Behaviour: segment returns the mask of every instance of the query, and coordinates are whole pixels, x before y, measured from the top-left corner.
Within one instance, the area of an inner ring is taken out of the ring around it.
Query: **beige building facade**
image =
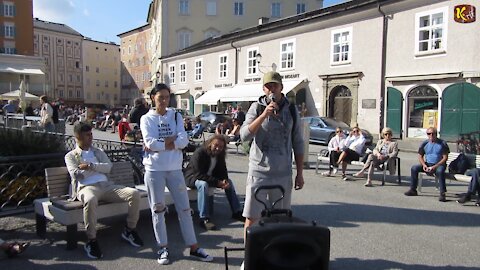
[[[330,116],[351,125],[358,125],[378,135],[384,126],[392,127],[396,137],[426,138],[425,130],[429,126],[438,126],[441,136],[450,139],[462,133],[480,130],[480,90],[478,86],[480,78],[479,54],[474,51],[480,45],[478,39],[470,33],[479,33],[479,23],[461,23],[453,20],[458,5],[475,5],[475,1],[415,1],[411,0],[385,1],[366,0],[361,2],[350,2],[246,29],[194,46],[162,58],[161,72],[163,81],[169,84],[177,95],[178,107],[193,110],[196,115],[205,110],[222,111],[226,105],[240,103],[247,106],[262,94],[261,78],[265,72],[276,69],[284,78],[284,94],[300,108],[304,102],[307,116]]]
[[[272,21],[321,8],[324,0],[153,0],[149,10],[148,21],[151,26],[151,36],[150,40],[152,51],[152,74],[160,70],[160,57],[168,55],[210,38],[214,39],[219,36],[231,33],[257,24],[261,17],[264,22]]]
[[[150,26],[149,24],[145,25],[118,35],[120,37],[121,57],[121,90],[120,101],[124,106],[125,104],[132,105],[135,98],[144,96],[146,94],[151,90],[151,81],[152,77],[151,70],[151,59]]]
[[[109,107],[115,107],[122,106],[120,98],[120,79],[121,75],[120,66],[120,46],[114,43],[107,43],[91,40],[87,38],[83,40],[82,48],[83,64],[83,70],[84,102],[88,105],[105,105]]]
[[[34,50],[34,55],[43,58],[45,62],[45,93],[52,99],[61,99],[67,104],[79,104],[83,103],[83,77],[82,70],[83,66],[82,59],[82,46],[83,36],[79,33],[66,25],[34,19],[34,34],[33,38]]]

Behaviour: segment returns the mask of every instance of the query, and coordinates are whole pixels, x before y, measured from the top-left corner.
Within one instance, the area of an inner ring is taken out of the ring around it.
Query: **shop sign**
[[[454,18],[455,22],[460,23],[471,23],[476,21],[476,10],[475,6],[471,5],[463,4],[465,5],[458,5],[454,7]]]
[[[234,85],[231,83],[225,83],[221,84],[215,84],[214,87],[217,88],[222,88],[231,87]]]

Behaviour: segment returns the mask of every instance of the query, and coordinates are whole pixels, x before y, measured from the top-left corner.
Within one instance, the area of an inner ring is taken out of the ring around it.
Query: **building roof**
[[[98,43],[106,45],[116,46],[120,46],[114,42],[105,42],[94,40],[90,39],[92,38],[84,37],[84,41],[86,41]]]
[[[247,28],[219,36],[209,38],[172,54],[161,57],[165,59],[208,48],[230,43],[236,41],[253,37],[263,35],[269,32],[275,32],[300,26],[310,22],[333,19],[340,17],[342,14],[363,9],[368,8],[389,2],[398,2],[404,0],[352,0],[332,6],[304,13],[288,17],[278,20]]]
[[[47,30],[61,33],[79,36],[83,37],[84,36],[70,27],[64,24],[57,23],[45,21],[35,18],[33,22],[34,24],[34,28],[44,29]]]
[[[119,34],[117,36],[121,38],[123,37],[121,36],[126,36],[130,34],[133,34],[133,32],[138,31],[142,31],[148,29],[150,26],[149,22],[148,24],[143,25],[141,26],[127,31]]]

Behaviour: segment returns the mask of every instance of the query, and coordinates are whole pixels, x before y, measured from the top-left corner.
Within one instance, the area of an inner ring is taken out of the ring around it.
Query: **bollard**
[[[310,168],[309,157],[309,145],[310,131],[310,127],[309,123],[307,119],[303,119],[302,123],[303,125],[303,129],[304,149],[304,165],[303,163],[304,169],[308,169]]]

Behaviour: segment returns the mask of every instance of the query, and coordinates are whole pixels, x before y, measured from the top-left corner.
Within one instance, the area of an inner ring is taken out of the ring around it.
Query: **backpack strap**
[[[294,132],[293,132],[295,128],[297,120],[297,114],[295,106],[293,103],[289,103],[289,109],[292,119],[293,124],[292,126],[291,133],[292,143],[293,141],[293,136]],[[256,110],[257,114],[257,117],[261,115],[266,108],[265,106],[261,105],[257,102],[257,106]]]

